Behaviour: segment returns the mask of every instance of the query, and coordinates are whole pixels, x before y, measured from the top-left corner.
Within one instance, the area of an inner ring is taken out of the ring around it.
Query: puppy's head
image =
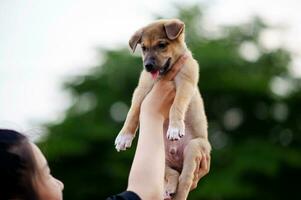
[[[134,52],[138,44],[141,44],[143,62],[145,70],[151,73],[155,80],[159,75],[164,75],[170,68],[177,59],[185,52],[186,46],[184,40],[184,23],[177,19],[169,19],[167,20],[159,20],[152,23],[147,26],[140,29],[132,36],[129,42],[130,47]]]

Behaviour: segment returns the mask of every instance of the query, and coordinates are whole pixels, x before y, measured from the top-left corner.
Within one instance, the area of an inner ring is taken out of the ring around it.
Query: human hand
[[[176,75],[178,73],[185,62],[187,58],[187,54],[185,54],[179,58],[165,76],[162,77],[154,86],[150,92],[146,97],[142,103],[141,108],[141,115],[156,115],[164,118],[164,119],[168,118],[169,111],[176,93],[174,84],[172,81]]]
[[[209,173],[210,168],[210,164],[211,160],[210,155],[208,155],[205,153],[201,153],[201,157],[202,158],[196,159],[200,161],[197,164],[197,165],[196,169],[194,173],[194,177],[193,182],[191,186],[190,191],[195,189],[196,188],[199,181],[199,180],[207,174]]]

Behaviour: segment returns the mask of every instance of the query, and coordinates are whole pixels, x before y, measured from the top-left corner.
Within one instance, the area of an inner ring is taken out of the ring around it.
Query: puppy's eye
[[[142,51],[145,51],[146,49],[146,47],[144,46],[142,46]]]
[[[158,46],[161,50],[162,49],[166,48],[167,44],[168,43],[159,43]]]

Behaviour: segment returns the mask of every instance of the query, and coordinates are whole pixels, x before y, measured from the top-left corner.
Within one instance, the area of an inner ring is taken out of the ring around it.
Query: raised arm
[[[175,87],[173,82],[171,81],[179,70],[186,58],[185,56],[176,63],[168,74],[158,82],[155,85],[151,91],[146,97],[141,105],[140,118],[140,130],[138,143],[134,159],[129,177],[128,190],[136,192],[143,200],[161,199],[163,195],[164,181],[165,159],[163,127],[164,119],[168,118],[170,107],[173,101],[175,94]]]

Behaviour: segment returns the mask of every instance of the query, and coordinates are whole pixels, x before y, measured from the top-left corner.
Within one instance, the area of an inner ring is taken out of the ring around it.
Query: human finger
[[[206,155],[207,163],[207,173],[209,173],[210,169],[211,162],[211,158],[210,155]]]
[[[199,172],[199,179],[201,178],[208,173],[208,160],[205,154],[202,153],[203,157],[201,165]]]
[[[200,178],[199,177],[200,164],[204,158],[202,154],[201,153],[201,158],[199,159],[197,159],[197,163],[194,173],[194,177],[192,182],[193,182],[191,186],[190,191],[196,188],[197,186],[197,184]]]

